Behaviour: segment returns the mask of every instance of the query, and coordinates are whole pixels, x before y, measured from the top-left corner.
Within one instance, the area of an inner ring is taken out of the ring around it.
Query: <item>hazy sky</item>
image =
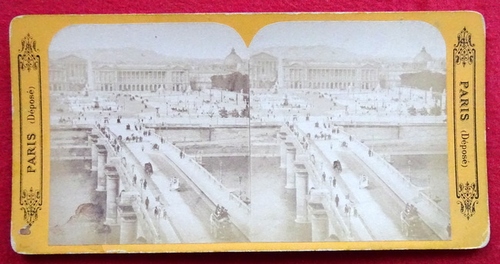
[[[445,43],[439,31],[429,24],[417,21],[373,22],[342,22],[328,21],[326,22],[283,22],[270,25],[260,30],[251,42],[250,49],[246,48],[243,41],[235,30],[225,25],[214,23],[169,23],[147,24],[83,25],[70,26],[61,30],[53,39],[49,51],[69,51],[102,48],[123,48],[127,47],[150,50],[169,56],[195,58],[211,58],[224,59],[233,47],[242,58],[246,58],[251,54],[263,48],[277,46],[305,46],[324,45],[345,49],[358,54],[364,54],[383,57],[414,57],[424,47],[435,58],[445,58]]]
[[[324,45],[346,49],[354,53],[370,55],[381,57],[414,57],[424,46],[429,54],[435,58],[444,58],[446,51],[445,42],[440,32],[434,27],[427,23],[418,21],[364,22],[350,22],[283,22],[270,25],[260,30],[253,40],[251,44],[252,49],[256,49],[282,45],[298,46],[317,45]]]
[[[160,23],[156,24],[148,24],[80,25],[67,27],[58,32],[53,39],[49,49],[51,51],[65,51],[80,50],[100,48],[133,48],[151,50],[168,56],[196,58],[213,58],[222,59],[226,57],[234,46],[240,56],[248,56],[246,46],[237,32],[230,27],[221,24],[211,23]]]

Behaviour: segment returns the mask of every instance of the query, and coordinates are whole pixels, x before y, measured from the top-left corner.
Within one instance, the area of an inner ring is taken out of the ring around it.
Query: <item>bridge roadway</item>
[[[346,187],[351,201],[363,223],[374,240],[405,240],[410,239],[403,234],[401,228],[400,212],[404,210],[405,202],[400,199],[379,177],[376,173],[361,160],[349,149],[341,147],[341,140],[334,134],[332,140],[313,140],[309,150],[310,153],[315,156],[317,167],[321,168],[325,171],[332,173],[331,165],[334,160],[340,160],[342,165],[342,172],[336,177],[338,185]],[[316,128],[307,123],[297,123],[298,127],[301,133],[298,137],[302,138],[307,133],[315,134],[320,132],[321,128]],[[429,228],[425,225],[424,228],[416,239],[435,240],[440,238]],[[360,188],[360,179],[363,175],[367,176],[369,180],[369,188]],[[340,205],[345,205],[347,199],[341,199]],[[353,225],[354,229],[363,227]]]
[[[193,128],[198,129],[221,128],[233,128],[256,127],[274,127],[279,128],[284,122],[293,122],[294,117],[290,116],[288,117],[278,116],[274,118],[272,117],[253,118],[249,120],[248,118],[235,118],[231,117],[225,118],[216,117],[212,118],[195,115],[177,117],[173,116],[165,117],[154,117],[150,120],[145,118],[143,124],[148,127],[155,128],[163,128],[167,126],[172,129],[182,129]],[[351,126],[358,127],[362,126],[371,127],[389,127],[402,126],[417,127],[421,125],[428,126],[442,126],[446,127],[445,117],[441,116],[418,116],[396,115],[381,116],[377,115],[352,115],[347,115],[335,116],[335,124],[342,126]],[[310,121],[317,121],[321,123],[327,121],[326,116],[311,116]],[[305,115],[303,116],[297,116],[299,122],[305,121]],[[88,123],[88,121],[79,121],[75,120],[75,123]]]
[[[135,173],[143,172],[144,163],[151,162],[154,170],[152,176],[143,176],[154,191],[154,196],[149,197],[150,204],[150,210],[156,206],[166,209],[170,223],[180,241],[184,243],[203,243],[221,241],[210,234],[210,215],[215,209],[215,204],[221,204],[228,208],[232,222],[232,236],[226,239],[235,242],[248,242],[247,236],[240,229],[245,218],[243,214],[238,215],[238,210],[234,210],[234,198],[228,193],[218,194],[227,190],[206,179],[197,181],[192,177],[201,176],[188,173],[189,165],[185,162],[194,162],[188,157],[180,159],[179,154],[174,155],[170,153],[168,143],[162,144],[156,135],[144,137],[143,142],[124,142],[125,149],[121,152],[128,152],[128,160],[134,160]],[[109,130],[116,136],[120,135],[125,138],[135,131],[125,130],[125,125],[108,125]],[[182,188],[178,191],[169,190],[170,182],[173,177],[179,178]],[[153,143],[160,145],[160,151],[152,150]],[[161,201],[157,203],[156,198],[161,195]],[[241,225],[233,225],[238,222]]]

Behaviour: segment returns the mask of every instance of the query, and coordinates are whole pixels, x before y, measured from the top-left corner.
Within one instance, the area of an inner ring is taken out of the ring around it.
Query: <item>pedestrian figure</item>
[[[356,217],[358,216],[358,213],[356,207],[353,207],[353,216]]]
[[[154,211],[155,218],[158,218],[159,214],[158,208],[159,207],[155,206]]]
[[[349,208],[348,204],[346,204],[344,210],[344,211],[346,215],[349,215]]]
[[[144,151],[144,145],[142,145],[142,151]]]
[[[133,185],[135,186],[137,181],[137,177],[136,174],[134,174],[133,179]]]
[[[338,194],[336,194],[335,198],[335,202],[337,209],[339,204],[339,199]]]
[[[325,182],[326,178],[326,174],[324,171],[322,174],[322,181]]]
[[[145,179],[143,185],[144,190],[146,190],[147,186],[147,182]]]
[[[149,204],[149,199],[147,196],[145,202],[146,210],[148,210]]]
[[[335,189],[336,186],[336,177],[334,177],[332,181],[332,184]]]
[[[167,213],[166,209],[163,209],[163,219],[166,220],[167,220]]]

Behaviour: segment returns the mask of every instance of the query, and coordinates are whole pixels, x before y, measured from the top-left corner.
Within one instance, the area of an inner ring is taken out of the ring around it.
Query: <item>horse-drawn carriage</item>
[[[338,173],[342,172],[342,166],[339,160],[335,160],[333,163],[333,167],[334,171]]]
[[[152,145],[152,149],[155,150],[159,150],[159,145],[156,143]]]
[[[170,186],[169,184],[170,190],[179,190],[180,188],[180,182],[178,178],[177,177],[173,177],[170,182]]]
[[[367,176],[363,175],[360,178],[359,183],[359,187],[360,189],[364,188],[368,188],[369,185],[369,181]]]
[[[231,222],[229,218],[229,215],[226,208],[222,207],[224,206],[217,205],[214,213],[211,214],[210,218],[211,230],[210,228],[211,233],[215,238],[220,239],[226,239],[230,237],[231,233]]]
[[[400,216],[401,220],[401,226],[403,234],[409,238],[416,237],[421,232],[421,228],[422,222],[418,213],[417,209],[414,205],[410,204],[407,204],[405,210],[401,212]]]
[[[145,163],[144,167],[144,171],[146,175],[151,176],[153,173],[153,168],[151,163],[150,162],[146,162],[148,163]]]

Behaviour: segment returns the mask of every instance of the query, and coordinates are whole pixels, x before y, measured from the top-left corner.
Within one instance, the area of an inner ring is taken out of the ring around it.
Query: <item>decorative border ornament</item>
[[[460,204],[460,211],[468,220],[474,215],[476,211],[475,207],[478,203],[477,199],[479,198],[476,196],[477,190],[477,185],[474,183],[469,183],[468,180],[465,184],[461,183],[459,185],[458,195],[461,200],[457,201],[457,204]]]
[[[20,169],[19,174],[20,181],[19,194],[19,202],[20,208],[23,212],[23,217],[26,225],[18,231],[20,235],[31,235],[30,229],[38,219],[39,213],[42,209],[43,201],[43,149],[41,143],[43,140],[42,103],[42,85],[41,60],[35,39],[28,33],[21,39],[17,57],[18,74],[19,106],[18,111],[20,123],[19,132],[20,155],[19,164]],[[30,115],[30,119],[26,118]]]
[[[42,202],[41,195],[41,191],[39,190],[33,190],[33,188],[29,188],[31,189],[28,191],[26,189],[22,191],[21,198],[21,205],[23,205],[24,206],[20,209],[24,211],[24,218],[29,226],[31,226],[38,218],[38,211],[41,210]]]
[[[37,70],[39,66],[39,63],[37,59],[35,54],[39,51],[36,47],[36,41],[32,38],[30,34],[28,32],[27,36],[24,37],[21,42],[22,47],[19,51],[20,55],[19,65],[21,70],[27,70],[28,72],[32,70]]]
[[[458,43],[453,45],[457,50],[457,52],[454,57],[455,64],[461,64],[464,68],[468,63],[469,65],[473,63],[475,59],[474,53],[473,52],[475,44],[472,44],[471,39],[471,35],[467,30],[465,26],[464,29],[457,35]]]
[[[460,207],[460,212],[468,221],[476,214],[476,206],[479,202],[478,159],[477,147],[476,102],[477,97],[476,92],[477,85],[476,80],[476,51],[475,44],[472,43],[472,34],[464,27],[457,35],[457,43],[453,45],[453,106],[454,125],[455,185],[456,202]]]

